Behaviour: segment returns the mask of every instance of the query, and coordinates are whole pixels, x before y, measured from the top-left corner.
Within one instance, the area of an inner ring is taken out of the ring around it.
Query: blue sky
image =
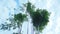
[[[46,27],[43,31],[42,34],[60,34],[60,0],[29,0],[30,2],[36,6],[36,8],[45,9],[47,9],[50,13],[51,11],[50,20],[49,18],[50,21]],[[6,20],[10,15],[11,14],[17,13],[16,12],[16,10],[14,13],[14,8],[20,8],[17,6],[24,4],[22,3],[26,3],[28,0],[0,0],[0,24],[5,22]],[[11,34],[15,31],[18,31],[16,30],[6,31],[8,30],[4,31],[0,30],[0,34]],[[27,26],[28,25],[24,25],[27,23],[28,24],[26,21],[24,24],[23,22],[23,27],[22,28],[24,29],[22,29],[24,33],[22,34],[26,34],[27,30],[26,32]],[[30,27],[28,28],[33,28],[31,26],[33,25],[29,23],[29,25]],[[31,32],[31,30],[28,31]]]

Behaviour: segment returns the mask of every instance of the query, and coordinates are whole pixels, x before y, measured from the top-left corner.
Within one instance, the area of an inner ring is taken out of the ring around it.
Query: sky
[[[49,22],[47,26],[46,26],[41,34],[60,34],[60,0],[29,0],[33,5],[35,5],[36,8],[45,9],[46,9],[50,12],[51,12],[49,19]],[[22,6],[23,3],[27,3],[28,0],[4,0],[0,0],[0,24],[6,22],[4,21],[8,21],[6,19],[10,17],[11,15],[12,14],[20,12],[19,9],[18,9],[21,4]],[[27,25],[24,25],[29,23],[25,22],[24,21],[22,28],[23,34],[26,34],[27,30]],[[17,31],[17,29],[15,30],[8,31],[6,30],[7,31],[0,30],[0,34],[11,34],[15,31]],[[30,28],[33,28],[31,27],[32,25],[30,22],[29,24],[29,33],[31,34],[31,32]],[[15,10],[13,9],[15,8],[19,10]],[[19,12],[16,12],[17,11]]]

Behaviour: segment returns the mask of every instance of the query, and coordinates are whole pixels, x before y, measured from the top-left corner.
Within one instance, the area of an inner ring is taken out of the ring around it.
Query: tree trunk
[[[18,29],[18,34],[21,34],[22,27],[20,26]]]
[[[39,24],[38,26],[38,34],[39,34]]]
[[[27,34],[30,34],[28,33],[29,31],[29,22],[27,25]]]
[[[32,23],[31,30],[32,28],[31,33],[34,34],[34,28]]]
[[[27,34],[28,34],[29,30],[28,31],[28,26],[27,28]]]

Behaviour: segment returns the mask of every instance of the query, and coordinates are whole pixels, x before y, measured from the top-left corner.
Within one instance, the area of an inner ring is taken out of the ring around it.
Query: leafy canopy
[[[34,9],[29,1],[27,4],[27,11],[30,15],[32,19],[32,24],[33,22],[34,28],[35,26],[37,30],[39,25],[39,30],[42,31],[45,26],[45,24],[46,26],[49,21],[49,15],[50,15],[48,11],[45,9],[41,10],[43,9],[36,9],[36,10],[35,12],[35,7]]]
[[[35,6],[33,5],[29,2],[26,4],[26,12],[28,12],[32,20],[33,25],[38,31],[38,26],[39,28],[39,30],[42,31],[49,21],[49,15],[50,15],[48,11],[45,9],[36,9],[35,11]],[[16,23],[18,28],[25,19],[26,17],[27,19],[27,15],[26,14],[18,13],[20,14],[15,14],[13,19],[12,17],[13,21],[12,19],[13,22],[9,25],[9,24],[5,26],[6,25],[2,24],[2,28],[0,29],[7,29],[13,27],[15,27]],[[12,23],[13,23],[13,24],[12,25]]]

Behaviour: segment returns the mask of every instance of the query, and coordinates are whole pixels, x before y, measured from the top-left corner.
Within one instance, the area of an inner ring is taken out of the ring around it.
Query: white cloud
[[[56,26],[55,30],[56,34],[58,34],[60,31],[60,17],[57,17],[56,22]]]
[[[52,0],[47,0],[47,3],[46,6],[48,10],[52,5]]]
[[[54,23],[54,19],[53,21],[55,13],[53,12],[52,11],[49,18],[49,22],[47,26],[49,27],[47,27],[48,29],[51,28]]]

